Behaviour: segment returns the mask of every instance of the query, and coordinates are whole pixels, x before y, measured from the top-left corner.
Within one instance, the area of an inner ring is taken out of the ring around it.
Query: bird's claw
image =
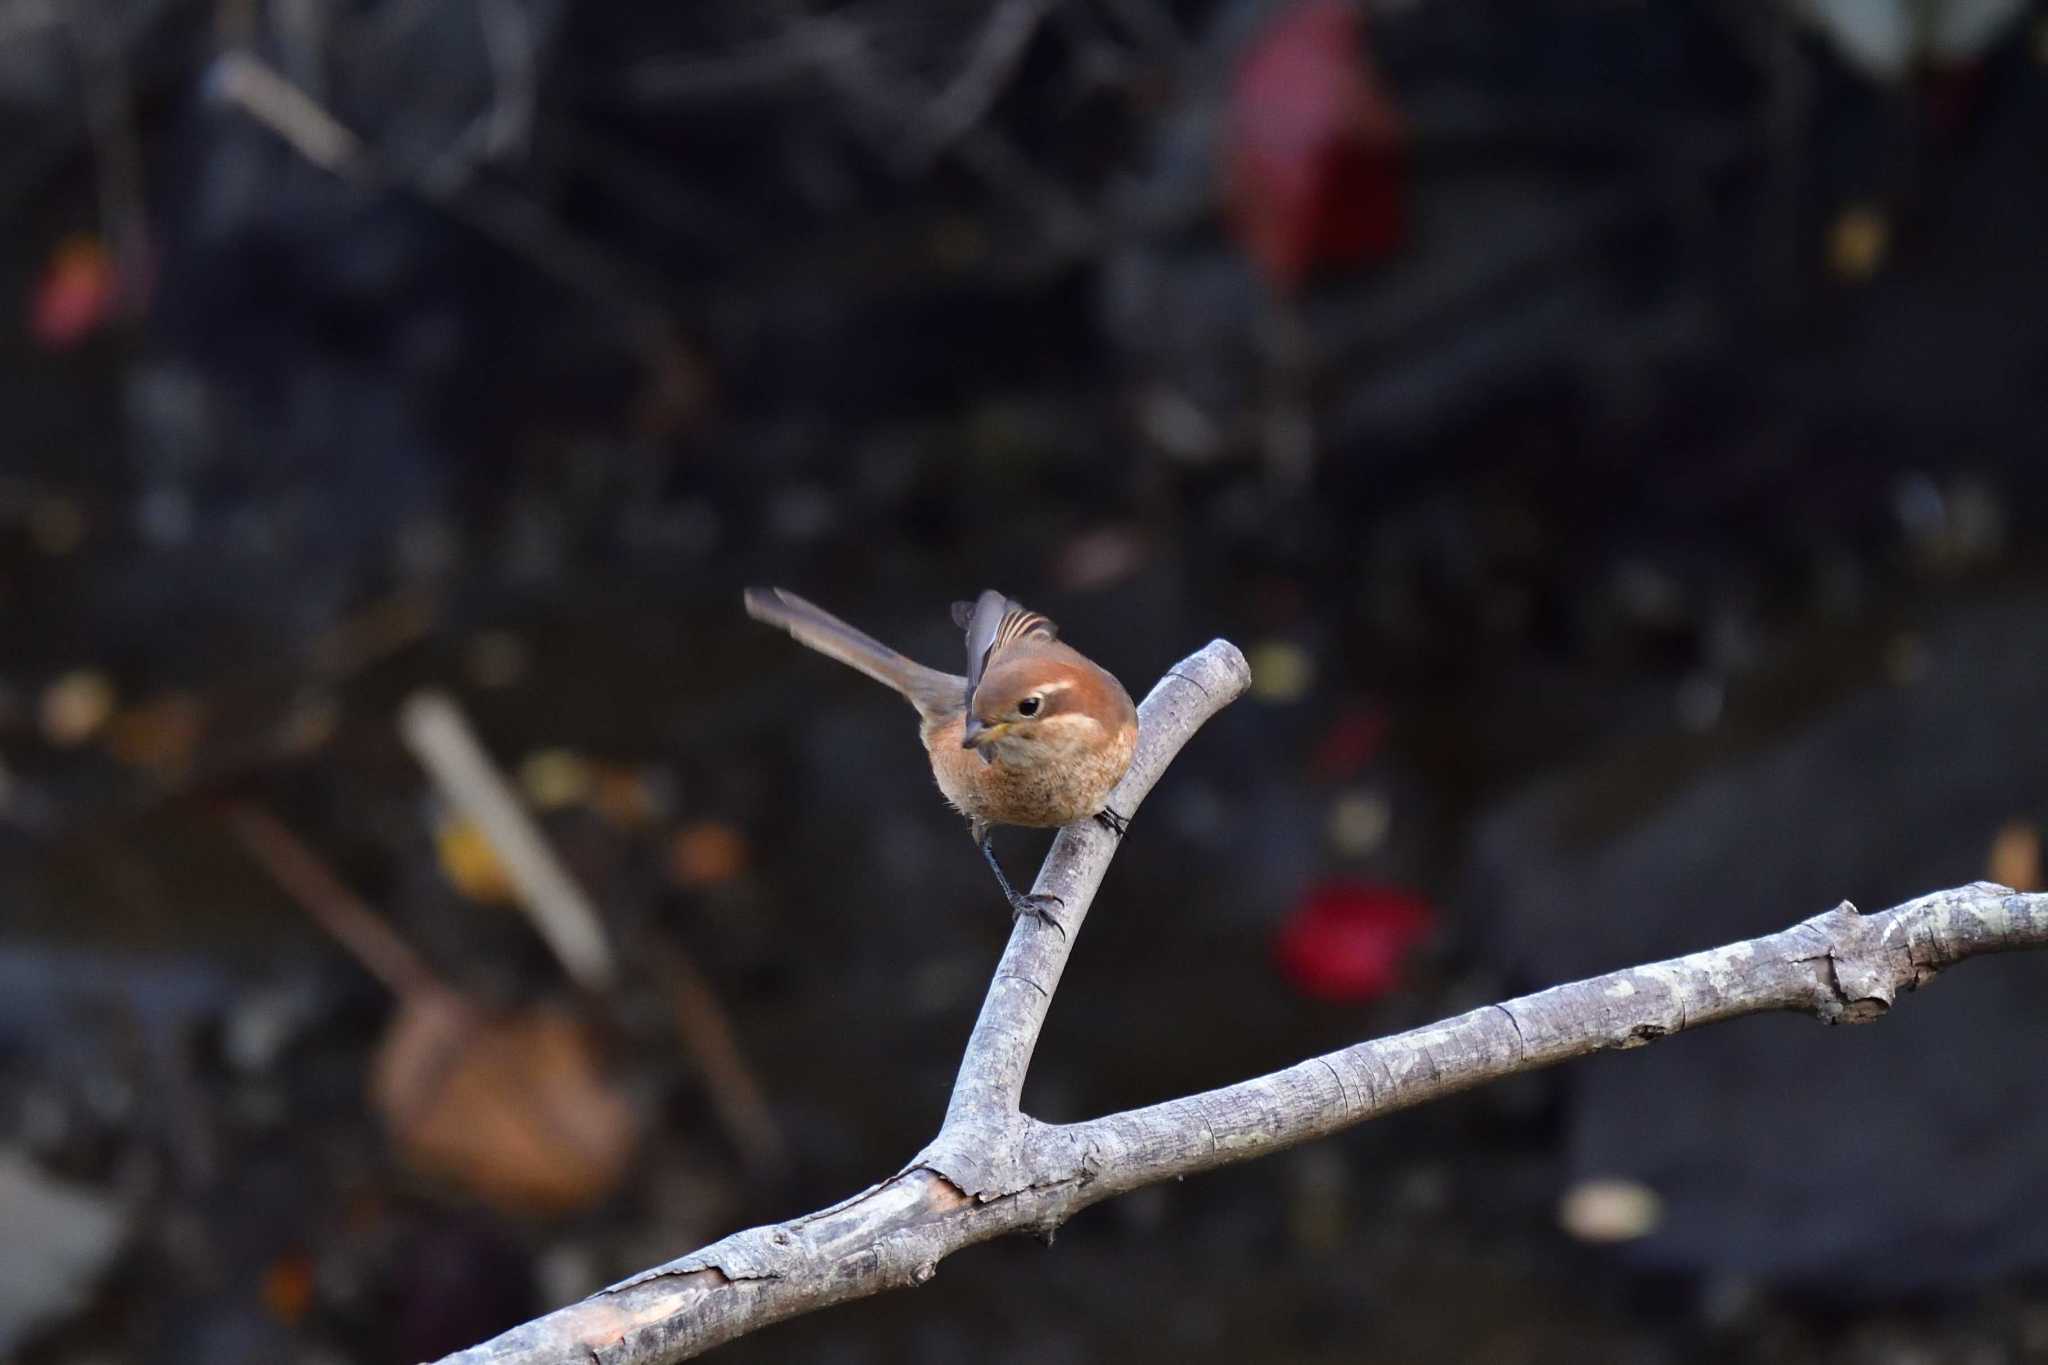
[[[1064,901],[1060,896],[1044,893],[1014,894],[1010,900],[1014,920],[1029,916],[1037,918],[1049,925],[1064,932],[1064,925],[1054,912],[1055,908],[1064,909]]]
[[[1121,840],[1128,827],[1129,818],[1106,806],[1103,810],[1096,812],[1092,819]]]

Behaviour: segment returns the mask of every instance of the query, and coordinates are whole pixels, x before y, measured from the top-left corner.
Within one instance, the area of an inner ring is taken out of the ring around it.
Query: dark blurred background
[[[929,661],[957,666],[948,603],[996,585],[1046,612],[1134,691],[1215,635],[1246,648],[1256,688],[1198,736],[1133,824],[1058,997],[1025,1100],[1040,1118],[1076,1119],[1225,1082],[1521,990],[1982,877],[2040,886],[2048,547],[2036,528],[2048,407],[2048,17],[2021,0],[991,0],[712,0],[655,8],[524,0],[0,0],[0,1229],[0,1356],[31,1364],[427,1359],[737,1228],[822,1206],[893,1170],[931,1134],[1009,917],[957,821],[935,797],[902,703],[741,615],[742,584],[785,584]],[[731,1361],[2048,1361],[2048,963],[1973,962],[1875,1029],[1755,1019],[1507,1084],[1084,1215],[1050,1249],[1019,1241],[948,1260],[934,1284],[777,1327],[722,1353]],[[399,720],[422,690],[446,697],[597,908],[609,965],[571,971],[523,911],[492,828],[423,767]],[[1023,876],[1045,839],[1013,831],[998,848]]]

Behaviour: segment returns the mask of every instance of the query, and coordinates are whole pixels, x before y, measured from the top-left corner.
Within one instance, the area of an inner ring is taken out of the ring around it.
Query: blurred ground
[[[1940,3],[1887,35],[1888,5],[1013,0],[945,13],[906,0],[603,10],[532,0],[196,5],[0,2],[0,623],[0,1227],[0,1354],[26,1363],[423,1360],[737,1227],[818,1206],[870,1183],[929,1136],[1008,919],[969,843],[933,794],[900,702],[742,618],[739,586],[782,582],[934,663],[958,652],[946,604],[992,584],[1045,611],[1136,692],[1216,634],[1248,649],[1259,687],[1198,737],[1133,826],[1050,1018],[1026,1107],[1072,1119],[1223,1082],[1524,988],[1973,878],[2040,879],[2044,542],[2047,21],[2024,4]],[[1037,1244],[968,1252],[925,1288],[798,1321],[727,1350],[733,1360],[2019,1361],[2048,1359],[2041,963],[1974,963],[1872,1031],[1757,1020],[1464,1097],[1269,1162],[1120,1201]],[[398,736],[400,705],[422,687],[452,694],[600,912],[619,978],[582,992],[509,900],[489,841],[447,805]],[[350,892],[264,870],[301,847]],[[1000,851],[1021,872],[1043,841],[1012,833]]]

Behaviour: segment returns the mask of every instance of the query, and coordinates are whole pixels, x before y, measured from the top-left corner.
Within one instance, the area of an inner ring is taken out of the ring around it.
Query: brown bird
[[[1033,913],[1048,919],[1058,897],[1021,895],[1011,886],[992,850],[991,827],[1001,825],[1052,829],[1091,816],[1121,837],[1126,821],[1104,803],[1129,766],[1137,742],[1137,714],[1129,695],[1115,677],[1057,638],[1052,621],[993,590],[983,592],[975,603],[955,603],[952,619],[966,631],[967,673],[963,676],[919,665],[797,595],[778,588],[749,588],[743,595],[748,614],[783,629],[799,641],[883,683],[904,696],[919,713],[922,739],[941,793],[968,819],[970,833],[992,869],[1015,914]]]

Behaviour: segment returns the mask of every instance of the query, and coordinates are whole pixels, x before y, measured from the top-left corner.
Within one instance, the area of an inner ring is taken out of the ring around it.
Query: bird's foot
[[[1044,893],[1020,894],[1014,893],[1009,897],[1014,919],[1020,919],[1028,915],[1036,918],[1064,933],[1064,925],[1054,910],[1064,908],[1064,900],[1058,896]]]
[[[1096,812],[1092,819],[1121,840],[1128,827],[1129,817],[1120,814],[1106,806],[1103,810]]]

